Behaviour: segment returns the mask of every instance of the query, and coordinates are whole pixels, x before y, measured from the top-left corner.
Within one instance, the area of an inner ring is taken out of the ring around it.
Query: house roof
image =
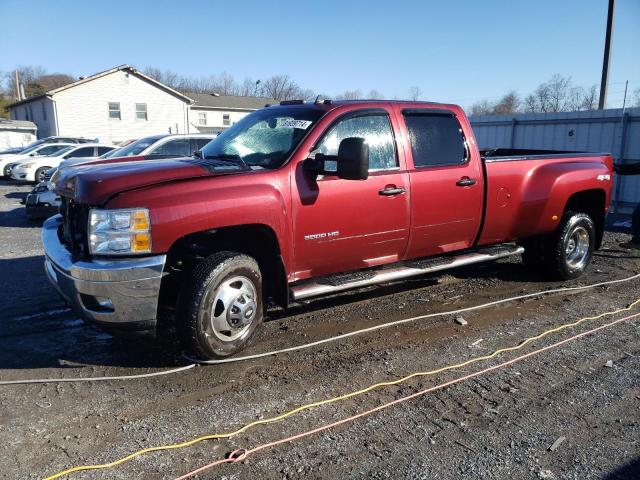
[[[189,97],[157,81],[137,70],[135,68],[125,64],[108,70],[97,73],[93,75],[82,78],[75,82],[48,91],[43,94],[25,99],[14,103],[7,106],[7,108],[11,108],[37,100],[46,97],[50,97],[60,92],[119,71],[124,71],[134,75],[177,97],[190,104],[194,101]]]
[[[0,130],[30,130],[37,131],[37,126],[34,122],[20,120],[0,119]]]
[[[267,104],[278,104],[277,100],[266,97],[232,96],[234,95],[220,95],[212,93],[188,93],[187,95],[194,100],[192,107],[196,108],[200,107],[204,108],[221,109],[250,110],[256,110],[262,108]]]

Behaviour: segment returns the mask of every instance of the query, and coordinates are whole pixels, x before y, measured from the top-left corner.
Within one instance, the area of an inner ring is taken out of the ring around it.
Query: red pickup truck
[[[527,265],[540,267],[559,280],[580,276],[601,242],[613,181],[612,157],[607,154],[512,150],[479,151],[469,121],[460,107],[446,104],[390,101],[325,102],[286,102],[251,113],[190,158],[135,161],[73,167],[62,173],[55,187],[62,198],[61,214],[46,221],[43,230],[47,274],[60,293],[83,317],[99,324],[140,329],[156,327],[159,311],[174,312],[175,324],[190,350],[204,358],[224,357],[241,351],[262,321],[267,299],[287,308],[289,302],[519,254]]]

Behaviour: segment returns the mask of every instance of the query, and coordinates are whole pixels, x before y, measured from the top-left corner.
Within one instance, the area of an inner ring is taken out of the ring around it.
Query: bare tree
[[[492,111],[493,114],[502,114],[500,115],[510,114],[518,112],[520,104],[520,99],[518,93],[513,90],[505,95],[493,106]]]
[[[295,99],[300,98],[301,90],[299,86],[286,74],[279,75],[275,75],[266,80],[262,84],[262,90],[264,95],[279,101]]]
[[[486,100],[482,100],[475,103],[470,107],[471,115],[487,115],[493,113],[493,106],[490,102]]]
[[[371,89],[367,95],[368,100],[369,99],[373,99],[377,100],[384,99],[384,94],[376,89]]]
[[[409,99],[413,101],[415,101],[419,100],[422,95],[423,91],[422,90],[419,86],[411,86],[408,90]]]
[[[336,96],[336,99],[341,100],[353,100],[362,99],[363,97],[362,93],[360,90],[356,89],[357,90],[347,90],[340,94]]]

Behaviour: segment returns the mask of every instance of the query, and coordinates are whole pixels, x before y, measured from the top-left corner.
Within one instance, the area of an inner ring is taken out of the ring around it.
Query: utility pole
[[[608,10],[606,30],[603,64],[601,82],[598,110],[601,110],[605,108],[608,83],[608,78],[610,63],[610,56],[611,42],[613,31],[613,23],[615,0],[608,0]]]

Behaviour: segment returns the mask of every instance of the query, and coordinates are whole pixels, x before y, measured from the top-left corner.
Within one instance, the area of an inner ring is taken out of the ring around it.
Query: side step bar
[[[301,300],[313,297],[327,295],[347,290],[395,281],[430,273],[483,262],[491,261],[523,253],[525,248],[515,245],[501,245],[482,248],[474,251],[452,255],[426,258],[404,262],[398,266],[387,267],[376,270],[363,270],[348,274],[341,274],[304,281],[291,286],[291,300]]]

